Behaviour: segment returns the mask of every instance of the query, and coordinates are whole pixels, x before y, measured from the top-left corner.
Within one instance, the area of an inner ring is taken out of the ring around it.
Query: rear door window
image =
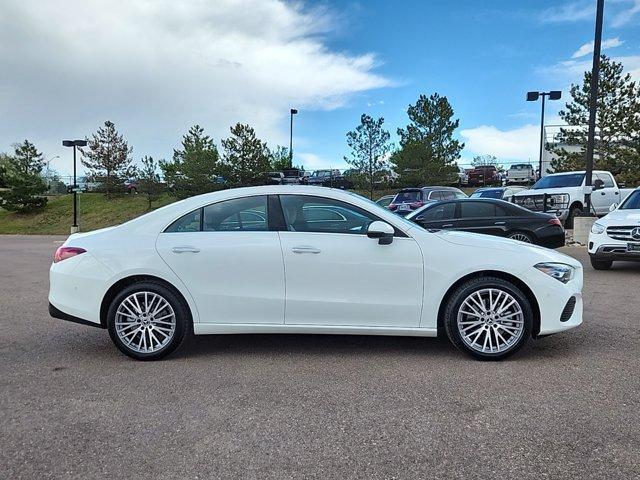
[[[461,202],[461,218],[465,219],[470,218],[481,218],[494,217],[496,213],[495,205],[493,203],[483,202],[476,202],[473,201],[469,202]]]

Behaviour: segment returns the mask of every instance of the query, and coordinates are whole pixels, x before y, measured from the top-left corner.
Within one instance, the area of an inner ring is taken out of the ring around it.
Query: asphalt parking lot
[[[7,478],[313,478],[331,479],[364,478],[640,478],[640,264],[619,264],[610,272],[597,272],[585,266],[585,323],[578,329],[532,342],[513,358],[501,363],[480,363],[461,355],[444,339],[278,335],[253,335],[190,338],[168,361],[139,364],[117,352],[105,331],[49,318],[47,308],[48,270],[57,237],[0,236],[1,420],[0,476]],[[585,248],[567,247],[562,250],[588,264]]]

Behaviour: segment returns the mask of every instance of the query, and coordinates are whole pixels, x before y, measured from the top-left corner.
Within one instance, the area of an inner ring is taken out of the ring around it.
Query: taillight
[[[53,260],[55,264],[61,261],[75,256],[86,252],[86,250],[82,248],[76,247],[70,247],[60,246],[56,251]]]
[[[562,224],[560,220],[558,218],[554,217],[555,218],[550,218],[548,221],[549,224],[553,225],[562,226]]]

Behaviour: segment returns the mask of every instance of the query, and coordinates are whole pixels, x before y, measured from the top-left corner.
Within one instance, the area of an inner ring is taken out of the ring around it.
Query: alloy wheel
[[[510,237],[508,238],[520,241],[526,243],[532,243],[532,242],[529,236],[523,233],[514,233],[508,236]]]
[[[172,339],[176,330],[176,315],[172,306],[165,298],[157,293],[146,291],[139,291],[128,296],[119,304],[115,316],[115,331],[118,337],[126,347],[138,353],[154,353],[165,347]]]
[[[525,321],[522,307],[516,298],[506,291],[495,288],[485,288],[476,291],[467,296],[460,306],[457,316],[457,326],[460,336],[465,344],[474,351],[491,354],[505,352],[518,343],[523,334]]]

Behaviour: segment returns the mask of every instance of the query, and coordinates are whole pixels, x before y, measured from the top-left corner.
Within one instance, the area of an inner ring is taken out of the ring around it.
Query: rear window
[[[500,189],[491,189],[489,190],[483,190],[474,192],[471,196],[471,198],[488,198],[501,199],[504,192]]]
[[[525,164],[515,164],[510,167],[510,170],[531,170],[533,169],[531,165]]]
[[[411,203],[422,200],[422,192],[417,190],[415,191],[409,191],[399,192],[394,199],[392,203]]]
[[[496,209],[494,203],[478,202],[461,202],[461,218],[477,218],[494,217],[496,214]]]

